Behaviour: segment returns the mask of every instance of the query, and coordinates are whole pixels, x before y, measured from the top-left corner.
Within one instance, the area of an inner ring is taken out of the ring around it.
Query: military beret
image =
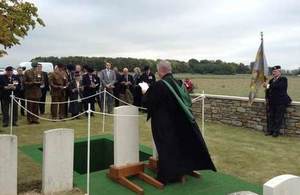
[[[60,68],[64,68],[65,67],[64,64],[60,63],[57,63],[57,67]]]
[[[33,67],[37,67],[38,66],[38,62],[32,62],[31,65]]]
[[[147,65],[145,66],[144,66],[143,70],[146,71],[150,69],[151,68]]]
[[[13,67],[11,66],[9,66],[5,68],[5,71],[13,71]]]
[[[277,65],[273,67],[272,66],[272,70],[277,70],[281,69],[281,66]]]
[[[86,70],[88,70],[86,71],[90,73],[94,72],[94,69],[92,67],[88,66]]]

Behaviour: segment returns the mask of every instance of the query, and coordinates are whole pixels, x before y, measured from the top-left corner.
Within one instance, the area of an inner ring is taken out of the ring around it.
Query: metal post
[[[91,126],[90,124],[91,120],[90,122],[91,114],[91,106],[89,102],[88,107],[88,133],[87,148],[87,195],[89,195],[90,185],[90,126]]]
[[[10,135],[12,135],[13,127],[13,112],[14,106],[13,108],[14,100],[14,93],[12,90],[11,95],[11,105],[10,108],[11,108],[10,112],[11,110],[10,115],[10,120],[11,118],[10,123]]]
[[[105,130],[105,120],[106,106],[106,88],[104,88],[104,92],[103,103],[103,111],[102,126],[102,131],[104,134]]]
[[[204,138],[205,132],[205,126],[204,125],[205,119],[204,116],[205,118],[204,114],[205,108],[204,110],[205,104],[205,98],[204,89],[202,92],[202,134]]]

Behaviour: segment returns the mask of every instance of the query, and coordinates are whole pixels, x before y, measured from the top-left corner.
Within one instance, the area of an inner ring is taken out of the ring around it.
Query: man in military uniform
[[[68,86],[68,82],[67,75],[64,69],[64,65],[60,63],[58,63],[55,68],[54,72],[52,72],[49,76],[49,84],[51,89],[50,94],[51,94],[52,102],[63,102],[65,101],[66,91]],[[58,103],[56,104],[51,104],[51,114],[53,119],[61,119],[65,118],[65,105],[63,104]]]
[[[5,70],[5,74],[1,78],[0,82],[0,86],[3,91],[2,92],[2,101],[3,121],[3,127],[8,127],[9,119],[9,117],[13,117],[13,126],[17,126],[18,112],[18,106],[14,101],[13,104],[13,116],[10,116],[10,111],[9,107],[11,106],[11,95],[13,90],[15,96],[16,95],[17,95],[20,88],[20,82],[19,78],[15,75],[13,75],[13,69],[11,66],[7,66]]]
[[[40,86],[43,82],[43,77],[41,72],[37,70],[38,63],[36,62],[32,62],[32,69],[26,71],[24,77],[25,94],[25,98],[30,101],[27,101],[27,110],[32,113],[27,113],[27,119],[29,124],[34,124],[32,123],[39,124],[38,120],[39,110],[39,104],[34,102],[29,102],[32,101],[39,101],[42,95],[41,89]],[[33,113],[34,115],[30,114]]]
[[[272,69],[272,74],[273,78],[266,84],[265,82],[264,86],[266,87],[266,92],[267,114],[267,124],[268,122],[266,135],[272,135],[273,137],[277,137],[280,133],[280,129],[283,123],[284,119],[284,115],[286,111],[286,107],[291,103],[291,100],[287,93],[288,83],[287,77],[281,76],[281,67],[279,66],[274,66]]]

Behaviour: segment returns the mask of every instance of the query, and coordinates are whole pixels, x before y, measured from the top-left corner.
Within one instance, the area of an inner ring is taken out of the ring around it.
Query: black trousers
[[[8,125],[10,121],[9,118],[10,120],[11,109],[10,111],[11,102],[10,98],[3,98],[2,100],[2,104],[3,120],[3,124]],[[17,122],[18,118],[18,106],[14,101],[13,106],[13,123],[15,124]]]
[[[24,99],[25,99],[25,92],[26,91],[23,90],[19,91],[19,92],[17,96],[18,97]],[[25,112],[23,108],[21,106],[20,111],[22,116],[26,115],[25,114]],[[25,101],[24,100],[20,100],[21,105],[25,108]]]
[[[94,111],[95,111],[95,97],[90,97],[92,98],[85,99],[83,102],[84,110],[87,111],[88,109],[88,104],[92,105],[91,106],[91,110]],[[91,113],[91,117],[92,116],[95,114]],[[87,117],[87,112],[86,115]]]
[[[45,104],[47,92],[47,90],[42,89],[42,95],[40,99],[40,102],[45,102],[43,103],[41,103],[39,104],[39,108],[40,114],[44,114],[45,112]]]
[[[268,127],[267,131],[270,133],[275,134],[279,134],[284,121],[284,117],[286,110],[286,105],[269,105],[268,112]]]

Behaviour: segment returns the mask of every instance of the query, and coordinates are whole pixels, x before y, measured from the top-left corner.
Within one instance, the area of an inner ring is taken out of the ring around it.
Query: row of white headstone
[[[42,190],[43,194],[51,194],[56,192],[72,190],[73,186],[73,165],[74,143],[74,131],[71,129],[52,129],[54,130],[45,131],[43,141],[43,158],[42,181]],[[15,135],[0,135],[0,195],[17,195],[17,138]]]
[[[67,191],[72,190],[73,186],[74,133],[74,129],[52,129],[44,132],[43,143],[43,162],[42,185],[42,192],[45,194],[50,194],[61,191]],[[114,166],[122,166],[128,163],[134,163],[139,162],[139,123],[138,110],[136,107],[128,106],[123,106],[115,108],[114,113],[116,114],[114,117]],[[17,137],[14,135],[0,135],[0,195],[17,195]],[[300,195],[300,177],[289,175],[283,175],[274,178],[264,184],[263,195]],[[157,156],[156,150],[154,149],[153,155]]]

